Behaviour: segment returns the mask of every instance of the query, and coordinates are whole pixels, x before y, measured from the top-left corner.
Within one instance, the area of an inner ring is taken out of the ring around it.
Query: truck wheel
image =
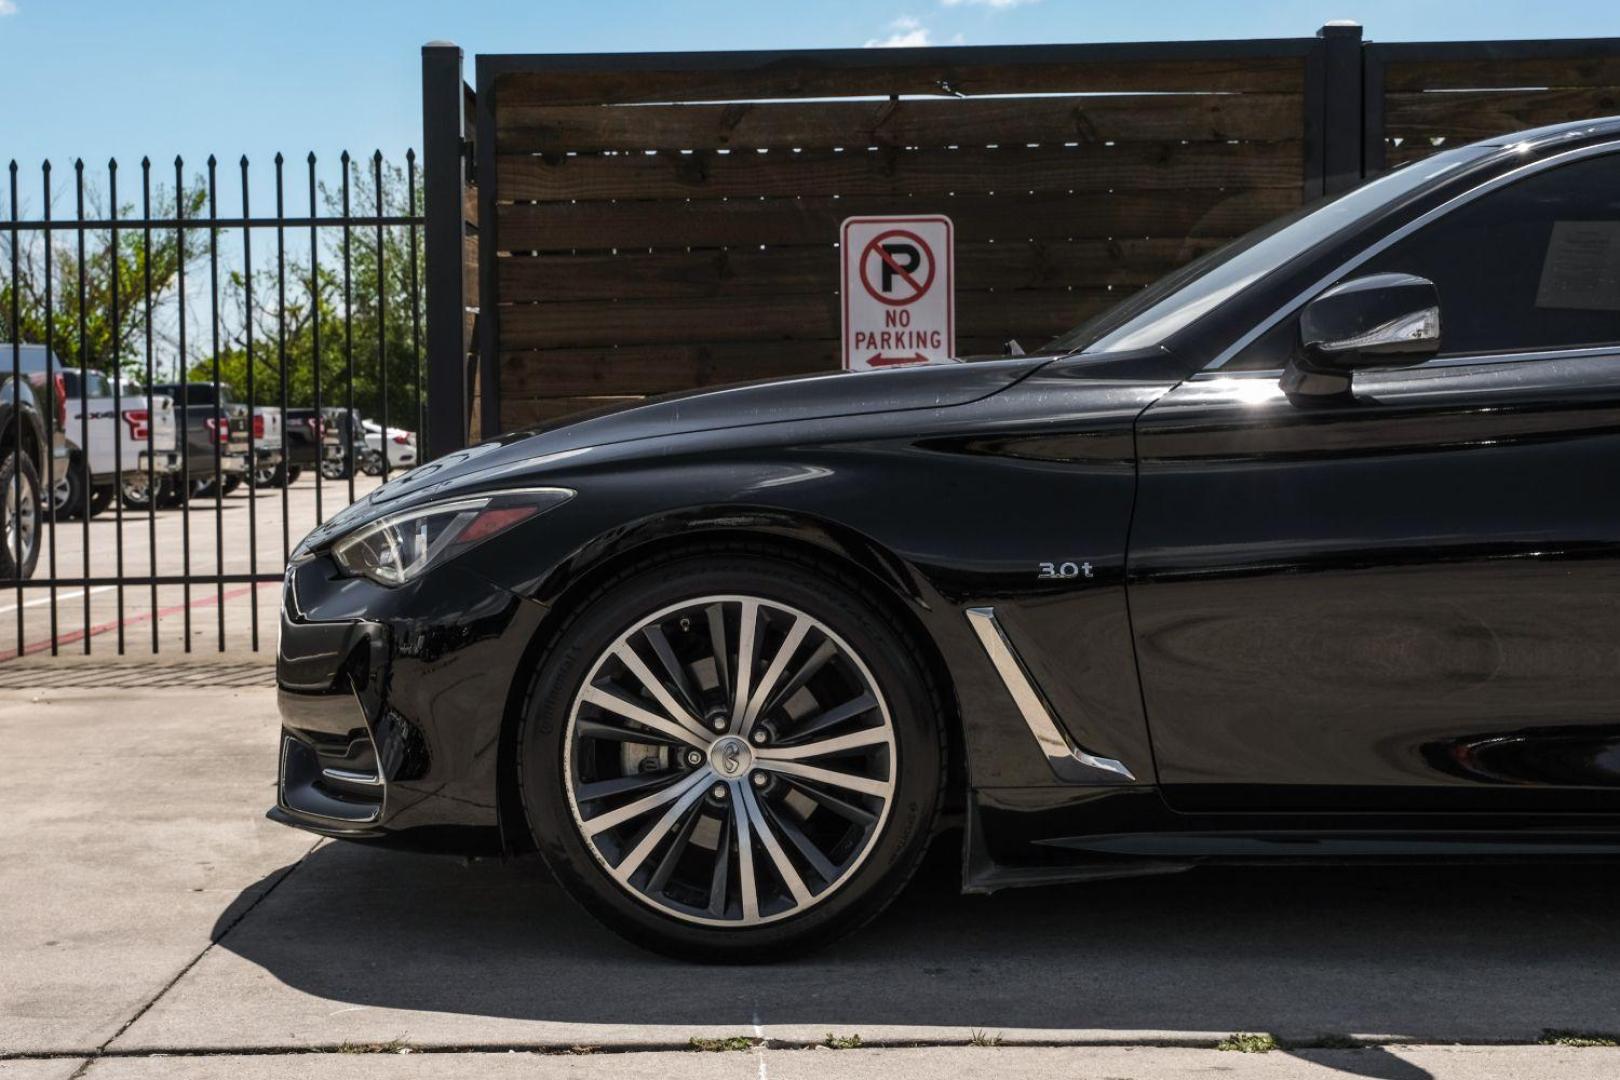
[[[58,520],[75,519],[82,516],[85,502],[85,472],[81,461],[73,460],[55,476],[51,491],[52,510]]]
[[[280,488],[285,486],[287,482],[287,471],[284,465],[278,464],[274,466],[256,467],[250,476],[250,484],[254,489]],[[227,485],[227,493],[232,489]]]
[[[93,518],[104,512],[112,502],[115,489],[112,485],[102,485],[91,488],[89,503],[89,515]]]
[[[126,481],[120,484],[120,495],[124,508],[144,512],[150,507],[153,488],[143,483],[134,483]],[[160,493],[165,490],[169,482],[167,478],[161,477],[156,480],[156,488]]]
[[[240,487],[243,482],[243,476],[240,474],[231,474],[224,477],[224,484],[223,489],[225,494],[229,495]]]
[[[341,459],[329,459],[322,462],[320,466],[320,471],[323,478],[330,480],[342,480],[347,478],[348,474],[346,463]]]
[[[176,477],[167,477],[159,481],[159,488],[157,496],[158,507],[169,508],[185,508],[195,492],[194,482]]]
[[[3,509],[3,526],[0,531],[3,548],[0,552],[0,579],[17,580],[31,577],[39,556],[41,526],[44,508],[40,482],[32,460],[26,455],[11,451],[0,462],[0,505]]]
[[[303,471],[301,467],[293,466],[286,468],[286,484],[292,484],[297,482]]]

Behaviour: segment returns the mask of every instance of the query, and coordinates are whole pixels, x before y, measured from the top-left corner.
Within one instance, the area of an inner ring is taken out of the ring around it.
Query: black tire
[[[244,483],[244,476],[241,474],[229,474],[224,477],[224,494],[229,495],[238,489]]]
[[[375,451],[367,451],[361,458],[359,463],[361,471],[368,476],[381,476],[384,470],[382,455]]]
[[[111,485],[102,485],[91,488],[89,504],[89,513],[92,518],[100,515],[110,506],[116,489]]]
[[[302,467],[294,466],[290,466],[285,468],[286,480],[286,484],[292,484],[297,482],[303,471]]]
[[[284,487],[289,481],[288,472],[284,464],[279,463],[270,468],[256,468],[249,478],[249,485],[255,489],[276,489]],[[226,493],[232,490],[227,481]]]
[[[143,485],[138,486],[122,482],[119,486],[119,497],[125,509],[143,512],[147,511],[151,505],[153,488]],[[155,487],[160,499],[169,481],[166,476],[159,475],[155,478]]]
[[[191,480],[183,480],[177,475],[160,478],[156,504],[161,508],[185,508],[196,491],[196,482]]]
[[[31,457],[10,450],[0,461],[0,550],[0,580],[26,580],[32,576],[39,557],[41,536],[45,525],[45,507],[39,478]],[[17,557],[18,545],[12,535],[10,502],[16,493],[20,473],[22,500],[18,508],[26,515],[31,515],[32,527],[24,530],[20,563]]]
[[[56,520],[73,520],[83,517],[85,510],[86,471],[82,459],[75,456],[55,474],[51,497]]]
[[[554,876],[582,907],[616,932],[650,950],[700,962],[762,962],[823,946],[870,921],[900,892],[924,856],[943,796],[945,755],[939,699],[912,642],[857,582],[815,566],[769,554],[730,550],[653,562],[608,581],[585,599],[552,639],[527,694],[516,752],[520,794],[535,844]],[[684,601],[724,595],[755,597],[805,613],[843,640],[864,667],[887,706],[894,741],[889,776],[894,785],[882,824],[865,841],[865,854],[805,909],[751,925],[717,926],[687,920],[652,904],[615,880],[584,840],[568,791],[564,748],[575,698],[600,656],[642,620]]]

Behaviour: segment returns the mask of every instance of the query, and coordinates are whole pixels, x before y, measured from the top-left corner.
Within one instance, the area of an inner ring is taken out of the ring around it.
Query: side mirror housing
[[[1436,354],[1440,345],[1440,307],[1437,287],[1429,279],[1402,273],[1384,273],[1353,279],[1328,289],[1305,306],[1299,321],[1301,338],[1299,352],[1283,374],[1282,389],[1291,394],[1343,394],[1349,392],[1351,375],[1356,369],[1408,364]]]

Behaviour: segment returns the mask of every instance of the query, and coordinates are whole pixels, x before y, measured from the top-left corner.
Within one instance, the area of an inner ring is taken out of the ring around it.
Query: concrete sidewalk
[[[0,1053],[0,1077],[135,1076],[554,1076],[844,1076],[1187,1076],[1218,1070],[1238,1076],[1502,1077],[1620,1075],[1616,1050],[1534,1045],[1546,1030],[1620,1031],[1620,916],[1609,871],[1565,868],[1219,871],[982,897],[957,895],[954,851],[943,847],[890,913],[856,937],[800,962],[759,968],[696,968],[644,954],[595,927],[531,862],[473,862],[326,843],[263,820],[273,796],[276,723],[272,690],[111,688],[0,692]],[[1358,1040],[1378,1044],[1355,1050],[1297,1049],[1250,1055],[1210,1049],[1231,1032],[1271,1032],[1289,1046]],[[692,1053],[692,1038],[746,1038],[737,1052]],[[831,1034],[866,1048],[811,1051]]]

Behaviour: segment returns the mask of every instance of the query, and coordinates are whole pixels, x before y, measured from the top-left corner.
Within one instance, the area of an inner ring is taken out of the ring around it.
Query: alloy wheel
[[[25,562],[33,550],[38,527],[38,502],[33,484],[28,475],[24,474],[5,484],[4,502],[5,512],[5,540],[6,550]],[[19,487],[22,495],[19,501]]]
[[[721,594],[683,602],[654,613],[619,638],[596,659],[571,706],[564,747],[564,782],[569,805],[587,848],[617,884],[646,905],[688,923],[732,927],[758,925],[797,915],[831,896],[855,874],[884,827],[895,792],[896,742],[889,709],[866,663],[829,627],[797,608],[758,597]]]

